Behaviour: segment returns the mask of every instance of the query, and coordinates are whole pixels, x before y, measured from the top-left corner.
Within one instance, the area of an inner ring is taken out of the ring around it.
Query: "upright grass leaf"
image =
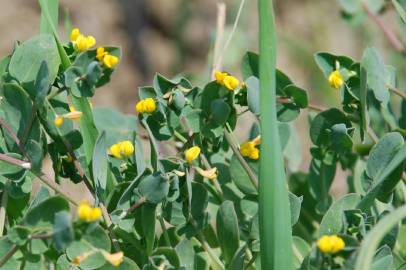
[[[403,219],[406,218],[406,204],[387,215],[379,221],[375,227],[371,230],[363,241],[360,248],[359,254],[357,258],[355,266],[355,270],[367,270],[371,269],[371,266],[375,252],[384,236],[397,224]]]
[[[46,3],[46,8],[52,23],[53,24],[48,23],[47,15],[43,12],[41,12],[40,25],[40,32],[43,33],[53,34],[53,29],[52,25],[57,25],[58,23],[58,17],[59,0],[47,0],[42,2]]]
[[[259,66],[260,74],[260,98],[262,139],[260,164],[259,203],[261,258],[261,264],[264,269],[276,270],[280,269],[289,270],[293,269],[291,221],[287,185],[285,180],[284,165],[280,144],[276,111],[276,41],[272,0],[258,0],[260,32],[259,30],[260,48],[260,62]]]

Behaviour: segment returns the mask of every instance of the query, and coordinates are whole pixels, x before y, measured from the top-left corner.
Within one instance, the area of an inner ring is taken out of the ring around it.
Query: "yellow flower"
[[[135,149],[133,145],[130,141],[123,141],[112,145],[109,149],[109,153],[113,156],[119,159],[127,158],[133,154]]]
[[[103,64],[107,67],[111,69],[112,68],[116,65],[119,61],[118,57],[117,57],[113,55],[108,54],[104,56],[103,60]]]
[[[99,61],[103,61],[104,55],[105,57],[108,53],[107,50],[106,52],[104,47],[98,47],[96,51],[96,57]]]
[[[75,112],[75,107],[73,105],[69,105],[69,111],[71,112]]]
[[[145,98],[147,99],[143,99],[136,104],[135,109],[137,112],[142,113],[153,113],[157,108],[156,104],[153,98]]]
[[[78,265],[90,255],[94,252],[87,252],[82,254],[78,256],[77,256],[72,259],[72,264],[77,265]]]
[[[58,127],[59,127],[63,124],[64,120],[62,116],[58,115],[57,115],[54,120],[54,124]]]
[[[317,241],[317,245],[319,249],[322,253],[333,254],[339,252],[345,248],[345,243],[342,238],[336,235],[324,235]]]
[[[217,178],[217,169],[218,168],[214,167],[208,170],[204,170],[198,167],[195,167],[196,171],[202,176],[211,180],[215,180],[213,179]]]
[[[239,81],[236,77],[229,75],[228,75],[223,79],[223,83],[226,88],[232,91],[236,89],[239,85]]]
[[[70,40],[73,42],[75,42],[79,35],[81,35],[80,30],[77,28],[73,28],[70,35]]]
[[[215,71],[214,75],[217,82],[218,83],[222,85],[223,85],[223,82],[224,78],[229,74],[225,73],[227,72]]]
[[[85,36],[81,34],[80,34],[75,41],[76,48],[80,51],[85,51],[87,50],[96,44],[96,41],[94,37],[92,36]]]
[[[81,201],[77,209],[77,215],[80,220],[86,222],[93,222],[99,220],[102,214],[101,209],[98,207],[93,207],[86,201]]]
[[[185,151],[185,157],[187,161],[188,162],[190,163],[198,157],[201,151],[200,147],[196,146],[193,146]]]
[[[344,84],[344,80],[339,70],[335,70],[330,74],[328,79],[330,86],[336,89],[338,89]]]
[[[257,142],[255,138],[253,141],[248,141],[241,144],[240,148],[240,152],[242,156],[247,157],[251,159],[256,160],[259,158],[259,149],[255,147],[258,145],[258,140]]]
[[[115,253],[111,254],[106,252],[102,252],[103,255],[106,260],[107,261],[111,264],[116,267],[120,265],[122,262],[124,257],[124,253],[120,251],[120,252]]]
[[[72,111],[69,113],[67,113],[63,115],[63,117],[71,120],[77,120],[81,118],[82,114],[82,112],[78,111]]]

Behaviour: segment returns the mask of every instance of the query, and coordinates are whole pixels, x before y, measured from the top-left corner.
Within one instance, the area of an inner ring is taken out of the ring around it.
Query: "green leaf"
[[[331,141],[331,131],[334,125],[339,124],[345,124],[346,128],[351,128],[351,123],[344,113],[337,109],[333,108],[328,110],[327,110],[320,113],[314,118],[311,124],[310,131],[310,137],[313,143],[318,146],[326,146],[330,145]]]
[[[224,125],[227,121],[230,115],[231,109],[229,105],[222,99],[216,99],[211,102],[211,109],[212,115],[214,122],[218,125]]]
[[[141,210],[141,220],[143,236],[145,239],[146,251],[147,255],[151,255],[152,252],[154,248],[155,236],[156,211],[156,205],[154,204],[147,203],[142,205]]]
[[[301,205],[303,200],[303,197],[299,197],[294,194],[290,192],[288,192],[289,197],[289,201],[291,213],[291,226],[295,225],[298,221],[300,216]]]
[[[70,212],[62,211],[55,214],[54,222],[53,237],[54,244],[57,251],[62,251],[66,249],[66,248],[74,239],[73,231],[72,226],[71,215],[68,213]]]
[[[386,84],[386,67],[384,62],[381,56],[378,51],[374,48],[367,48],[364,52],[361,62],[361,66],[366,70],[367,76],[367,83],[369,87],[373,90],[374,95],[377,100],[385,104],[389,102],[390,95],[387,89]]]
[[[187,239],[184,239],[178,243],[175,248],[176,251],[178,255],[180,263],[180,266],[185,268],[186,269],[194,269],[195,261],[195,252],[192,245],[191,241]]]
[[[243,270],[244,268],[244,263],[246,252],[247,247],[245,246],[241,246],[234,255],[229,264],[227,268],[227,270]]]
[[[293,262],[295,269],[301,268],[300,267],[304,259],[309,253],[311,249],[311,248],[308,243],[301,238],[297,236],[293,236],[293,247],[292,245],[293,250],[293,254],[294,262]]]
[[[40,70],[42,63],[45,62],[49,70],[49,79],[47,84],[51,85],[54,81],[57,75],[60,63],[60,60],[57,47],[54,38],[48,34],[41,34],[30,39],[19,46],[11,57],[9,68],[10,75],[18,80],[23,86],[25,88],[29,90],[33,90],[35,81]]]
[[[329,209],[324,216],[320,224],[320,227],[318,231],[318,237],[325,235],[340,234],[344,225],[343,223],[344,211],[347,210],[357,209],[356,208],[362,197],[358,194],[352,193],[346,195],[342,197],[331,205]]]
[[[3,100],[0,104],[0,108],[4,113],[5,119],[9,124],[16,134],[20,140],[29,138],[36,141],[40,141],[40,130],[39,123],[37,118],[35,118],[30,126],[28,119],[31,119],[34,112],[31,101],[25,91],[18,84],[14,83],[7,83],[3,85],[3,92],[4,96]],[[7,134],[5,137],[7,143],[10,147],[10,149],[16,152],[19,151],[19,147],[15,143],[13,139]]]
[[[248,106],[252,113],[258,115],[260,114],[259,97],[259,81],[258,77],[250,76],[245,81],[247,89],[247,96]]]
[[[47,199],[31,209],[24,218],[23,223],[25,225],[31,226],[46,227],[52,227],[54,223],[56,214],[61,211],[69,211],[69,206],[68,202],[64,199],[60,197],[56,196],[57,197],[52,197]]]
[[[284,88],[283,87],[283,91],[286,95],[288,97],[294,102],[294,104],[301,108],[307,108],[308,104],[308,99],[306,91],[303,89],[294,85],[289,85]]]
[[[363,210],[367,210],[372,204],[375,198],[385,198],[391,193],[401,178],[401,176],[403,169],[403,165],[406,159],[406,146],[404,143],[403,137],[398,133],[387,133],[371,150],[367,164],[366,173],[372,180],[372,184],[368,192],[358,206]]]
[[[217,235],[222,252],[224,258],[227,263],[230,263],[235,253],[239,247],[239,243],[240,239],[239,234],[238,219],[234,207],[233,202],[229,201],[224,201],[221,205],[218,211],[216,221]]]
[[[104,131],[99,135],[95,145],[92,163],[94,181],[98,197],[102,200],[105,200],[107,196],[106,192],[107,182],[107,175],[108,165],[107,154],[106,135]]]
[[[41,171],[43,158],[43,149],[41,145],[37,142],[33,140],[29,140],[25,146],[25,150],[27,155],[30,160],[31,164],[31,170],[36,173],[38,173]]]
[[[351,67],[354,62],[352,59],[346,56],[339,56],[333,55],[329,53],[323,52],[319,52],[314,55],[314,58],[318,66],[323,73],[326,79],[327,78],[328,78],[331,73],[335,70],[337,61],[340,65],[340,67],[344,67],[348,69]]]
[[[155,175],[150,175],[141,180],[141,182],[138,187],[139,192],[141,196],[145,197],[148,202],[155,203],[155,204],[159,203],[163,200],[165,199],[168,194],[169,190],[169,182],[167,178],[162,176],[161,174],[153,174]]]
[[[236,185],[243,193],[248,194],[257,194],[257,191],[255,187],[250,180],[248,175],[244,169],[235,155],[233,155],[230,161],[230,173],[233,180],[233,181]],[[258,166],[259,165],[257,161],[247,160],[246,158],[246,161],[251,168],[254,172],[256,174],[257,174],[259,169]]]
[[[383,217],[373,228],[367,235],[362,242],[356,261],[354,270],[370,270],[374,259],[375,251],[378,247],[385,235],[396,225],[403,219],[406,218],[406,207],[405,205],[398,208],[389,214]]]
[[[244,80],[247,80],[249,77],[254,76],[258,78],[259,76],[259,62],[258,64],[259,59],[258,54],[257,54],[253,52],[247,52],[243,57],[241,66],[241,70],[243,75]]]
[[[84,235],[83,236],[82,240],[96,248],[106,250],[104,251],[110,252],[111,250],[111,242],[109,237],[107,233],[99,224],[93,226],[89,226],[86,230]]]

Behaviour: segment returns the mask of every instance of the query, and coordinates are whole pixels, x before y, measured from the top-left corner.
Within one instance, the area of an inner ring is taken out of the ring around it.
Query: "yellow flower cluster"
[[[196,159],[200,154],[201,150],[200,147],[196,146],[194,146],[186,150],[184,154],[185,156],[186,161],[190,163]]]
[[[147,98],[139,101],[135,106],[135,110],[139,113],[153,113],[157,108],[155,101],[153,98]]]
[[[240,152],[242,156],[247,157],[251,159],[255,160],[259,159],[259,149],[255,146],[257,146],[262,143],[261,142],[260,136],[259,136],[254,139],[255,140],[244,142],[240,147]]]
[[[339,70],[335,70],[330,74],[328,79],[330,86],[336,89],[340,89],[343,84],[344,84],[344,80]]]
[[[317,245],[319,249],[322,253],[333,254],[339,252],[345,248],[345,243],[342,238],[336,235],[324,235],[317,241]]]
[[[77,209],[77,215],[81,221],[88,222],[93,222],[99,220],[102,214],[101,209],[98,207],[92,207],[89,203],[88,201],[81,201]]]
[[[235,77],[231,75],[226,72],[218,71],[217,70],[214,74],[216,81],[221,85],[225,86],[228,90],[233,91],[238,87],[240,83],[238,79]]]
[[[117,65],[119,61],[118,57],[115,56],[110,54],[106,51],[104,47],[98,47],[96,53],[96,58],[108,68],[112,69],[115,65]]]
[[[109,154],[119,159],[122,159],[130,157],[134,152],[135,149],[133,144],[129,141],[122,141],[112,145],[109,149]]]
[[[80,31],[78,28],[74,28],[71,32],[70,39],[78,50],[81,51],[85,51],[89,49],[95,45],[96,43],[96,39],[92,36],[84,36]]]

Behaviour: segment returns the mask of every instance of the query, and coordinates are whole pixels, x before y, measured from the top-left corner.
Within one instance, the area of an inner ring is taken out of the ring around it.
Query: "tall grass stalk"
[[[259,194],[259,209],[261,256],[261,263],[262,269],[277,270],[290,270],[293,268],[292,261],[292,235],[290,219],[290,210],[286,179],[277,122],[276,111],[276,79],[275,75],[276,65],[276,40],[274,20],[273,4],[273,0],[258,0],[259,20],[259,30],[260,60],[259,64],[260,74],[260,100],[261,118],[260,116],[262,140],[260,161]]]

